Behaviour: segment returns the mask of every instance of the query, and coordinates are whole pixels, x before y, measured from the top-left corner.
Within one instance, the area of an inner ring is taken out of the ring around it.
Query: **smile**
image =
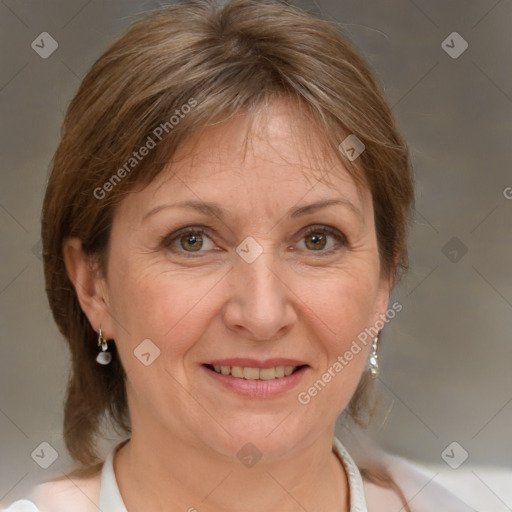
[[[286,366],[282,365],[273,367],[265,368],[246,367],[238,366],[210,365],[206,365],[207,368],[216,372],[216,373],[240,379],[251,380],[271,380],[278,379],[289,376],[302,366]]]
[[[247,398],[267,398],[276,397],[299,387],[304,375],[312,369],[304,360],[285,358],[261,359],[237,357],[205,361],[202,365],[203,370],[214,383],[228,391]]]

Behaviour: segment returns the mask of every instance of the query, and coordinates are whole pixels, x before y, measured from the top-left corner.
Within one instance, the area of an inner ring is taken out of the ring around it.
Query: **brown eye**
[[[202,235],[198,233],[195,234],[193,233],[182,235],[179,240],[181,248],[185,250],[190,252],[199,251],[203,246],[203,239]]]
[[[337,229],[327,226],[310,226],[303,235],[298,245],[299,248],[307,252],[317,252],[318,256],[327,255],[340,250],[348,246],[348,242],[344,234]]]
[[[315,232],[305,236],[304,238],[306,247],[311,250],[321,250],[325,248],[327,244],[327,236],[324,234],[319,232]]]
[[[192,253],[198,253],[193,256],[204,256],[204,253],[212,251],[216,249],[216,246],[212,239],[205,233],[205,230],[200,227],[187,227],[170,234],[162,240],[162,247],[177,255],[186,256],[192,256]]]

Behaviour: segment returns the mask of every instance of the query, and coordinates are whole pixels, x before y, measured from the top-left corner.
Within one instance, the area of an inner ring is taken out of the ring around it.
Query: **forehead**
[[[258,202],[264,201],[271,202],[294,203],[302,199],[306,201],[331,198],[342,194],[364,210],[369,198],[369,191],[357,185],[343,165],[333,152],[324,135],[313,120],[293,102],[276,101],[254,112],[246,112],[203,129],[180,146],[167,166],[143,192],[144,199],[153,203],[181,198],[197,200],[221,200],[231,199],[233,205],[241,201]]]

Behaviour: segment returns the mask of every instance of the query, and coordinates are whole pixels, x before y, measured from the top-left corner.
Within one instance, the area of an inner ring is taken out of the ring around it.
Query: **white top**
[[[113,462],[115,451],[124,443],[121,443],[112,449],[106,458],[102,468],[101,474],[99,502],[97,507],[91,508],[91,510],[99,508],[103,512],[128,512],[121,496],[114,472]],[[338,439],[334,437],[333,444],[333,450],[337,454],[345,469],[348,478],[350,498],[350,512],[367,512],[367,508],[364,495],[362,478],[356,464]],[[36,506],[37,495],[41,493],[34,492],[35,497],[20,500],[13,503],[6,509],[2,512],[46,512],[46,509],[41,509]],[[59,507],[70,507],[65,511],[76,510],[77,501],[71,501],[73,498],[69,495],[67,505],[63,503],[54,504],[57,507],[47,512],[61,512]],[[42,484],[38,487],[43,487],[49,484]],[[79,490],[74,493],[76,498]]]
[[[78,483],[69,479],[44,483],[37,486],[27,498],[15,502],[0,512],[99,512],[127,512],[115,476],[113,463],[115,452],[127,441],[123,441],[114,447],[107,456],[98,477],[84,480]],[[441,505],[443,512],[469,512],[473,510],[465,505],[445,490],[427,479],[404,461],[389,456],[385,463],[408,499],[414,501],[412,509],[419,512],[438,512]],[[371,510],[395,511],[401,508],[401,502],[398,503],[396,494],[378,486],[365,482],[364,486],[360,472],[354,461],[340,441],[334,436],[333,443],[333,450],[343,464],[348,480],[349,490],[350,512],[368,512],[367,501],[371,506]],[[428,493],[422,491],[425,487],[429,487]]]

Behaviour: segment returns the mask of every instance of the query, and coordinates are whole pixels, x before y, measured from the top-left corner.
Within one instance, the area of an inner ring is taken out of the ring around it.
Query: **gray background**
[[[417,183],[417,209],[410,237],[411,271],[393,294],[405,307],[386,328],[381,349],[381,411],[370,430],[389,450],[426,464],[444,464],[440,453],[454,440],[467,452],[476,476],[489,490],[490,499],[504,501],[478,473],[478,466],[512,467],[510,427],[512,423],[512,280],[510,276],[512,201],[511,157],[512,113],[512,4],[511,0],[451,1],[329,1],[303,5],[340,24],[342,29],[375,69],[411,150]],[[1,0],[0,5],[0,123],[2,263],[0,273],[2,352],[0,360],[0,500],[12,501],[35,482],[68,465],[62,438],[62,403],[68,368],[68,352],[54,325],[45,296],[40,253],[40,212],[49,164],[58,143],[60,126],[67,106],[85,73],[102,51],[145,10],[157,8],[160,2],[126,1],[43,1]],[[38,467],[30,455],[43,440],[51,444],[61,455],[48,471]],[[42,59],[30,46],[39,33],[48,31],[60,46],[48,59]],[[467,41],[470,47],[455,60],[444,51],[441,44],[455,30]]]

